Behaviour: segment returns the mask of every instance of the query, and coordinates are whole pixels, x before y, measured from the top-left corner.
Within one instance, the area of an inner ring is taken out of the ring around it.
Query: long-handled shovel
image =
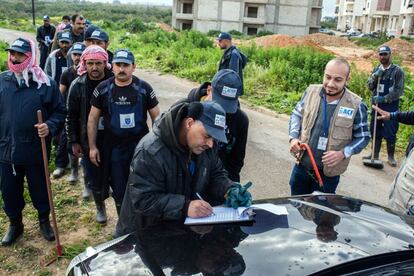
[[[42,136],[41,141],[42,150],[44,169],[47,187],[49,202],[51,212],[52,220],[54,235],[55,235],[56,249],[57,256],[53,257],[49,260],[45,260],[43,263],[47,266],[56,261],[58,257],[62,256],[62,247],[60,243],[59,236],[56,219],[53,200],[52,192],[51,188],[51,184],[48,167],[48,162],[46,144],[44,136],[43,138]],[[37,112],[38,123],[41,124],[43,123],[42,113],[40,109]]]
[[[374,128],[373,135],[372,146],[371,159],[363,159],[363,165],[377,169],[383,169],[384,166],[382,161],[377,159],[374,159],[375,146],[376,140],[377,122],[377,118],[378,112],[379,111],[375,110],[374,119]],[[381,78],[379,75],[378,80],[377,87],[376,96],[379,96],[379,87]],[[376,103],[376,107],[378,107],[378,103]]]

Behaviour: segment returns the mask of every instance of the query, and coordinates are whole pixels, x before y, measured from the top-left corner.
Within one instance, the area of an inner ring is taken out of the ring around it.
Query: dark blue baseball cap
[[[75,42],[77,43],[74,43],[72,47],[70,52],[73,54],[82,54],[86,47],[83,43],[79,42]]]
[[[112,63],[119,63],[134,64],[135,62],[133,53],[130,50],[126,49],[122,49],[118,50],[114,53]]]
[[[225,132],[226,122],[226,114],[223,108],[217,103],[213,101],[202,101],[203,110],[202,114],[198,120],[202,122],[208,134],[216,140],[220,142],[227,143],[227,140]]]
[[[212,95],[212,100],[215,101],[221,105],[225,111],[227,113],[231,114],[236,113],[239,104],[238,102],[238,98],[241,93],[242,89],[242,83],[240,78],[238,74],[234,71],[230,69],[223,69],[216,73],[216,74],[213,78],[211,86],[213,90]]]
[[[57,37],[58,41],[60,42],[64,41],[69,42],[71,43],[73,38],[72,35],[72,33],[70,32],[64,31],[66,32],[58,32]]]
[[[378,48],[378,53],[381,54],[389,54],[391,53],[391,49],[390,47],[386,45],[383,45]]]
[[[215,39],[220,41],[222,40],[225,39],[231,40],[232,38],[230,34],[226,32],[221,32],[217,38]]]
[[[87,29],[86,27],[85,34],[85,40],[91,39],[90,38],[92,34],[95,30],[99,29],[99,27],[95,25],[91,24],[93,25],[89,25]]]
[[[43,18],[44,21],[49,21],[50,19],[51,18],[47,15],[44,15]]]
[[[10,50],[22,53],[25,54],[23,53],[31,52],[31,48],[30,43],[29,41],[23,38],[17,38],[11,45],[10,47],[6,49],[6,51],[10,51]]]
[[[91,33],[90,37],[86,38],[86,40],[100,40],[106,42],[110,41],[109,40],[109,37],[107,33],[104,31],[100,29],[96,29]]]

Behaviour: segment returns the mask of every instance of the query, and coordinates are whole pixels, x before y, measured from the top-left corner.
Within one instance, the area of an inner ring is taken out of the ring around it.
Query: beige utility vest
[[[353,122],[362,99],[351,91],[346,89],[335,110],[334,114],[330,120],[330,124],[327,147],[327,151],[341,151],[352,141],[353,135]],[[303,108],[301,134],[300,141],[303,143],[308,143],[318,114],[319,106],[321,102],[320,92],[322,88],[322,85],[310,85],[307,89]],[[325,175],[330,177],[339,175],[345,172],[350,161],[350,158],[346,158],[337,165],[333,167],[328,167],[324,165],[323,172]]]

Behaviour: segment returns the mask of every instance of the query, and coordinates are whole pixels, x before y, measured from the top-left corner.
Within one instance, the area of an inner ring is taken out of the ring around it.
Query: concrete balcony
[[[266,21],[264,17],[253,18],[249,17],[243,17],[243,23],[248,24],[261,24],[261,25],[266,23]]]
[[[176,13],[176,19],[187,20],[193,20],[194,16],[193,14],[183,13]]]
[[[243,3],[248,4],[267,4],[268,2],[268,0],[247,0]]]

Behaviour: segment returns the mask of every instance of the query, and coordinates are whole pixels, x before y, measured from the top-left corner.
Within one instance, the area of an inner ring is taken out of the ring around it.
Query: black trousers
[[[49,202],[43,164],[27,165],[15,165],[3,163],[0,163],[0,187],[4,204],[4,209],[7,216],[12,219],[20,216],[25,205],[25,201],[23,196],[24,190],[24,179],[26,176],[30,196],[34,207],[35,207],[40,214],[48,214],[50,211]]]

